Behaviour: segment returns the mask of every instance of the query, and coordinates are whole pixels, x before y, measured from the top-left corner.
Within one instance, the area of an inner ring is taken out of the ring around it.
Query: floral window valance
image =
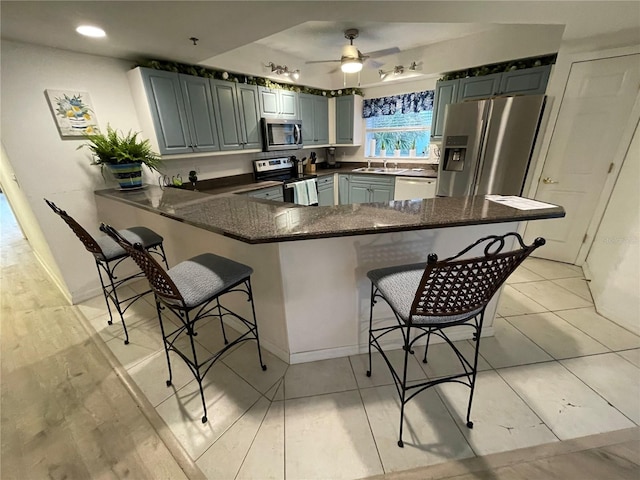
[[[363,111],[363,118],[386,115],[392,115],[400,111],[403,113],[414,113],[429,110],[433,110],[434,90],[426,90],[428,91],[417,92],[399,95],[364,100]]]

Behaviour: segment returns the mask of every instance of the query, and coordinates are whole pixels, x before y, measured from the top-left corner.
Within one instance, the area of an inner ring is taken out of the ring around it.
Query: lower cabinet
[[[318,206],[334,206],[334,175],[328,175],[324,176],[318,177],[317,181],[318,195]]]
[[[344,177],[348,177],[345,181],[346,185],[347,195],[343,195],[343,182],[341,181],[339,186],[340,200],[340,204],[349,203],[347,204],[366,203],[376,203],[380,202],[384,203],[392,201],[394,196],[394,176],[370,175],[344,175]]]
[[[283,202],[284,200],[283,190],[282,186],[273,186],[275,187],[270,187],[252,191],[247,194],[249,197]]]

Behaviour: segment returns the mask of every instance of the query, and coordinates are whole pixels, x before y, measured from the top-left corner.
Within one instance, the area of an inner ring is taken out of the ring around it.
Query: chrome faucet
[[[367,157],[367,169],[370,169],[371,167],[371,157]]]
[[[383,161],[383,168],[386,169],[387,167],[387,161],[389,161],[385,158]]]

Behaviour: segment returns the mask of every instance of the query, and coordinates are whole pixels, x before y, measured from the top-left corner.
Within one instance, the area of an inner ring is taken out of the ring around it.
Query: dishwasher
[[[394,200],[408,200],[415,199],[434,198],[436,193],[436,188],[437,178],[405,177],[396,177],[395,186]]]

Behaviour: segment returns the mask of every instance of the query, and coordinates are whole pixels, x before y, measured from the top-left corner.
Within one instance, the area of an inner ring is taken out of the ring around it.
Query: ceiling
[[[425,65],[424,74],[442,73],[436,69],[452,64],[435,58],[449,44],[460,39],[511,27],[535,27],[541,28],[538,37],[542,43],[550,26],[556,29],[558,41],[568,43],[591,39],[608,39],[613,35],[640,40],[640,2],[588,1],[584,2],[472,1],[241,1],[4,1],[0,2],[2,38],[91,54],[126,59],[155,58],[202,65],[261,76],[271,76],[266,64],[271,62],[301,69],[304,77],[325,85],[338,63],[306,65],[305,61],[339,59],[342,46],[348,43],[343,32],[348,28],[359,28],[360,34],[354,43],[362,53],[396,47],[401,51],[397,54],[375,59],[380,63],[363,73],[364,85],[379,82],[377,71],[381,63],[384,70],[415,61]],[[107,31],[105,39],[85,39],[75,32],[75,27],[83,23],[98,25]],[[518,55],[506,46],[504,55]],[[190,41],[190,37],[198,37],[197,46]],[[539,49],[550,49],[548,42]]]

